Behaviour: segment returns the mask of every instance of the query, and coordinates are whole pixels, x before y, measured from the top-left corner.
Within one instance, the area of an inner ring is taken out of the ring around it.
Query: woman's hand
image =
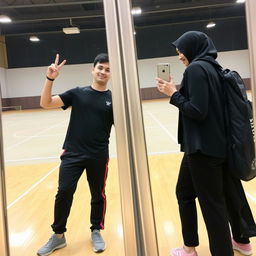
[[[169,82],[159,78],[156,78],[157,82],[157,87],[160,92],[166,95],[171,97],[176,91],[177,91],[176,86],[174,82],[173,77],[170,77],[170,81]]]

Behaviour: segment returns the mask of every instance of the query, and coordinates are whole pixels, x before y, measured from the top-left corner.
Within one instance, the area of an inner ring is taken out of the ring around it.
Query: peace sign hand
[[[50,65],[47,70],[47,77],[52,78],[50,79],[55,79],[59,74],[59,70],[63,67],[66,62],[66,60],[64,60],[59,64],[58,65],[59,61],[59,54],[56,54],[55,62]]]

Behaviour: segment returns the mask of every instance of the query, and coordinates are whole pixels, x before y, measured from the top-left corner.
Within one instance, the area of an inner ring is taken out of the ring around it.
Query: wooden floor
[[[57,186],[59,159],[69,117],[69,111],[55,110],[37,110],[33,111],[12,111],[3,113],[3,118],[6,176],[8,212],[10,245],[11,249],[11,256],[30,256],[35,255],[38,248],[47,241],[52,232],[50,226],[53,219],[53,207]],[[151,182],[160,256],[169,255],[170,248],[182,245],[182,240],[177,203],[175,196],[175,187],[180,162],[182,155],[176,142],[177,122],[177,110],[168,104],[168,100],[143,101],[143,109]],[[66,235],[68,246],[53,253],[52,256],[87,256],[96,255],[92,251],[90,241],[89,219],[90,199],[88,187],[85,175],[82,175],[75,196],[71,213],[68,222]],[[114,128],[111,135],[110,152],[111,158],[106,190],[107,198],[107,209],[105,225],[105,229],[102,233],[107,243],[107,250],[100,255],[111,256],[125,256],[124,251],[117,162]],[[210,256],[206,230],[199,210],[199,222],[200,244],[197,250],[199,256]],[[256,181],[243,183],[254,215],[256,218]],[[256,238],[251,238],[252,244],[256,243]],[[256,256],[256,245],[255,250],[254,256]]]

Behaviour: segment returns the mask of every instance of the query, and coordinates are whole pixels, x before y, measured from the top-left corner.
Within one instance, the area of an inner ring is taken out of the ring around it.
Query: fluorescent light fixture
[[[12,21],[11,18],[5,15],[0,15],[0,23],[10,23]]]
[[[66,34],[76,34],[80,33],[80,29],[77,27],[66,27],[68,28],[63,28],[63,32]]]
[[[33,42],[38,42],[41,40],[36,36],[30,36],[29,40]]]
[[[236,3],[245,3],[246,0],[237,0]]]
[[[217,24],[213,22],[209,22],[206,27],[209,28],[215,27],[216,25]]]
[[[134,7],[134,9],[133,7],[131,11],[132,15],[140,15],[142,13],[142,9],[139,7]]]

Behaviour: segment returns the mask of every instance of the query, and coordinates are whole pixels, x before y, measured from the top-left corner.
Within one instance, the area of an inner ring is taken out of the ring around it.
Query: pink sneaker
[[[184,249],[183,247],[181,248],[175,248],[171,250],[171,256],[198,256],[196,251],[195,251],[191,253],[187,253]]]
[[[239,252],[244,255],[248,256],[252,255],[252,247],[250,243],[246,244],[237,243],[237,242],[232,239],[232,243],[233,249]]]

